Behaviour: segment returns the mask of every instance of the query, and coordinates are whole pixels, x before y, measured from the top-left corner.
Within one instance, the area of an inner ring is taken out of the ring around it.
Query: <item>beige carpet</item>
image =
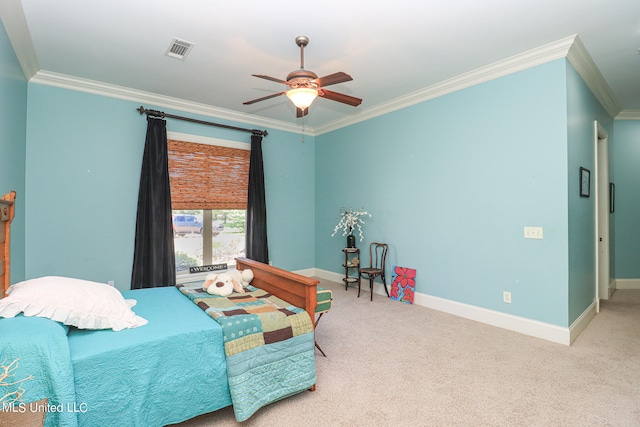
[[[321,285],[333,289],[334,303],[332,310],[323,317],[317,329],[317,340],[328,357],[316,352],[318,385],[316,392],[304,392],[263,408],[242,425],[253,426],[640,426],[640,290],[618,290],[610,301],[602,302],[601,311],[570,347],[485,325],[421,307],[406,305],[376,294],[372,303],[367,292],[358,299],[356,289],[345,290],[341,284],[323,281]],[[178,424],[183,427],[208,426],[237,426],[231,407]]]

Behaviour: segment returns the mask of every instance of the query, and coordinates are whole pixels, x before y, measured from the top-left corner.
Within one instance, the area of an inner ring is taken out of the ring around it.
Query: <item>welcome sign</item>
[[[225,270],[228,268],[226,263],[220,263],[222,264],[217,264],[202,266],[189,267],[189,272],[190,274],[194,273],[209,272],[214,271]]]

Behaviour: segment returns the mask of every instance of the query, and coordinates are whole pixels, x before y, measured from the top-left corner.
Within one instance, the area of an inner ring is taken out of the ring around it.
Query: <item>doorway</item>
[[[614,290],[610,284],[610,264],[609,219],[609,185],[608,150],[608,133],[596,120],[594,124],[596,168],[595,175],[595,193],[596,261],[595,266],[596,270],[595,279],[596,312],[599,312],[600,306],[600,300],[609,300]]]

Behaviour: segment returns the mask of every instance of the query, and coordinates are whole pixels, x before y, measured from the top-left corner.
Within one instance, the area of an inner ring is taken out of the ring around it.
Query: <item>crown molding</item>
[[[241,113],[212,106],[157,94],[80,78],[44,70],[40,67],[21,4],[19,0],[0,0],[0,17],[9,37],[11,44],[25,76],[29,82],[85,92],[110,97],[144,103],[149,103],[159,107],[177,109],[181,111],[257,126],[261,126],[296,133],[300,131],[297,125],[284,122]],[[315,130],[308,127],[305,131],[309,136],[315,136]]]
[[[494,63],[396,98],[371,108],[362,110],[359,114],[313,128],[306,128],[304,132],[311,136],[316,136],[442,96],[466,88],[558,59],[566,57],[585,81],[588,86],[610,115],[618,120],[640,120],[640,111],[622,111],[613,94],[591,57],[577,35],[573,35]],[[71,76],[40,69],[21,5],[19,0],[1,0],[0,5],[0,15],[27,80],[34,83],[41,84],[137,102],[151,104],[158,107],[169,108],[200,115],[295,133],[299,133],[300,129],[297,125],[184,100],[129,88]]]
[[[566,57],[577,36],[573,35],[511,57],[471,71],[397,98],[369,109],[363,111],[355,117],[351,117],[336,121],[327,125],[315,128],[318,135],[360,122],[426,101],[466,88],[558,59]]]
[[[494,63],[391,100],[372,108],[361,111],[358,115],[335,121],[326,125],[313,128],[306,128],[305,132],[312,137],[376,117],[482,83],[561,58],[566,57],[577,36],[571,36]],[[32,77],[30,82],[138,102],[151,104],[158,107],[169,108],[222,119],[296,133],[300,131],[297,125],[246,114],[198,103],[129,88],[71,76],[53,72],[41,70]]]
[[[53,72],[42,70],[36,73],[29,81],[33,83],[56,87],[136,102],[151,104],[156,107],[169,108],[200,115],[247,124],[254,126],[280,130],[297,133],[301,130],[297,125],[242,113],[217,107],[153,93],[81,78]],[[308,135],[316,136],[312,129],[304,129]]]
[[[615,118],[615,120],[640,120],[640,110],[622,110]]]
[[[0,19],[1,19],[20,65],[27,80],[30,80],[40,69],[40,68],[32,41],[21,4],[19,0],[2,0],[0,3]]]
[[[607,111],[611,117],[615,117],[620,113],[621,108],[607,83],[591,57],[578,36],[576,35],[573,43],[568,53],[567,58],[581,76],[596,97]]]

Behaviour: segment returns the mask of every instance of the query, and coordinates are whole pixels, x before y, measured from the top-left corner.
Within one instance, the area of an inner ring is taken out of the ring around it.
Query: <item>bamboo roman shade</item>
[[[170,185],[171,189],[172,209],[202,209],[206,210],[223,209],[247,209],[247,203],[249,167],[250,159],[250,150],[246,150],[206,144],[169,140],[168,145]]]

